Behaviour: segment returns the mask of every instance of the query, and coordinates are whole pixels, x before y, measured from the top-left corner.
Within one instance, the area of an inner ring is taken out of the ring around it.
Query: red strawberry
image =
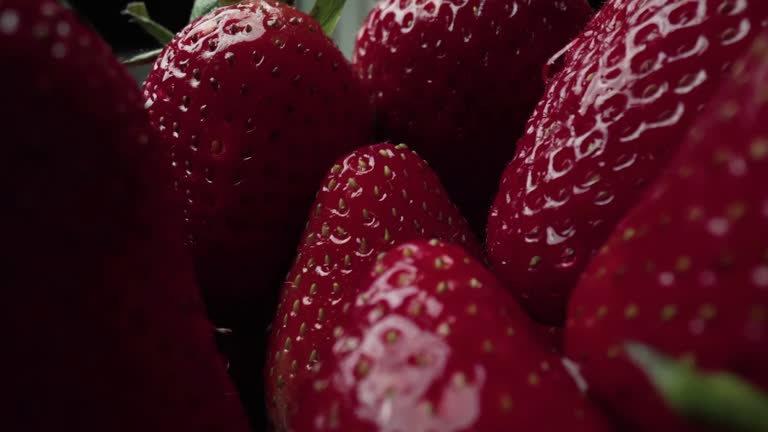
[[[5,61],[0,71],[0,79],[7,84],[0,112],[3,123],[3,155],[0,159],[0,194],[4,199],[0,226],[3,300],[0,304],[0,328],[2,332],[2,429],[10,431],[48,431],[55,430],[133,432],[212,431],[239,432],[249,430],[239,402],[218,355],[193,276],[191,264],[181,244],[181,234],[166,219],[169,213],[158,184],[165,181],[165,165],[156,164],[148,151],[153,139],[135,82],[113,56],[106,44],[55,0],[5,0],[0,3],[0,52]]]
[[[580,393],[559,358],[541,349],[531,331],[531,323],[512,297],[487,270],[459,247],[436,241],[420,241],[401,245],[382,257],[361,285],[364,290],[351,310],[340,322],[332,357],[326,360],[323,372],[300,393],[302,412],[297,430],[412,431],[597,431],[610,430],[605,421]]]
[[[489,221],[487,244],[492,266],[536,318],[551,323],[563,323],[567,300],[578,276],[624,214],[668,160],[702,106],[711,98],[727,66],[747,47],[768,15],[768,2],[761,0],[614,0],[607,3],[581,36],[571,45],[565,57],[563,68],[551,81],[518,146],[518,154],[506,170]]]
[[[590,266],[575,290],[569,309],[566,343],[568,355],[580,363],[594,393],[622,415],[649,430],[682,430],[679,420],[662,410],[662,404],[640,371],[629,363],[621,348],[626,341],[644,342],[667,354],[684,357],[709,370],[722,369],[737,373],[768,390],[768,252],[768,125],[765,121],[768,116],[768,33],[764,33],[755,43],[747,59],[733,64],[734,78],[710,104],[706,112],[696,123],[679,153],[642,201],[622,222]]]
[[[253,417],[263,406],[261,367],[254,365],[263,359],[267,336],[265,329],[274,312],[278,290],[290,263],[316,189],[328,166],[340,155],[368,142],[370,115],[366,97],[349,64],[314,19],[293,8],[272,0],[247,0],[229,7],[221,8],[190,24],[166,47],[144,85],[144,95],[152,124],[162,138],[162,150],[173,167],[176,195],[184,212],[184,222],[198,277],[210,316],[216,325],[233,330],[225,333],[223,348],[232,365],[231,371]]]
[[[580,32],[592,11],[585,0],[546,1],[524,0],[417,0],[383,0],[376,5],[358,35],[353,63],[367,87],[378,116],[380,133],[396,141],[409,143],[424,156],[441,176],[448,191],[476,229],[480,232],[487,220],[488,211],[505,164],[514,156],[514,142],[522,134],[525,123],[544,89],[541,70],[547,59]]]
[[[435,237],[462,244],[479,257],[480,249],[467,224],[447,197],[435,174],[417,155],[402,145],[380,144],[366,147],[339,160],[323,182],[314,206],[294,265],[283,288],[279,309],[274,322],[267,366],[267,394],[271,417],[279,428],[291,430],[296,417],[303,416],[302,407],[295,403],[304,384],[312,380],[335,340],[334,331],[336,323],[354,301],[359,280],[367,273],[376,256],[403,241]]]
[[[184,221],[195,258],[200,282],[214,322],[223,326],[238,326],[240,320],[252,321],[258,310],[269,311],[278,286],[288,268],[316,187],[327,168],[338,156],[366,143],[369,131],[369,114],[364,92],[347,61],[314,20],[298,10],[272,0],[249,0],[217,10],[187,26],[164,50],[144,85],[144,95],[152,124],[164,140],[162,148],[174,168],[176,189],[184,209]]]

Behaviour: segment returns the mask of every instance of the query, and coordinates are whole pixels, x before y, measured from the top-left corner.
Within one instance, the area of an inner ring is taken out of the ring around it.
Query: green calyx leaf
[[[144,2],[132,2],[127,4],[126,8],[122,13],[130,17],[132,21],[140,26],[159,43],[163,46],[167,44],[173,39],[174,35],[170,30],[151,19],[146,6]]]
[[[709,373],[701,371],[686,363],[675,360],[660,353],[645,345],[633,343],[628,343],[625,348],[629,358],[642,370],[646,373],[665,401],[678,413],[694,421],[741,432],[768,432],[768,395],[738,376],[726,372]]]
[[[126,65],[139,65],[151,63],[155,61],[157,57],[161,54],[163,48],[153,49],[155,50],[146,51],[123,60],[122,63]]]
[[[238,3],[241,0],[195,0],[191,12],[189,21],[191,22],[207,14],[220,7],[230,6],[230,5]]]
[[[317,0],[312,9],[310,14],[321,26],[326,35],[331,37],[337,25],[346,2],[346,0]]]
[[[218,3],[217,0],[196,0],[193,5],[190,17],[190,22],[191,22],[207,14],[218,7]]]

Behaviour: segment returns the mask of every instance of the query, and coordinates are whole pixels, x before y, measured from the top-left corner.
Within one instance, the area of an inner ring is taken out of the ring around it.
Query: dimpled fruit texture
[[[525,0],[386,0],[377,3],[358,35],[353,63],[365,83],[378,117],[380,132],[384,138],[407,143],[420,152],[441,177],[450,195],[478,232],[485,226],[490,206],[504,166],[514,155],[514,145],[544,88],[541,71],[548,58],[564,46],[583,28],[592,12],[585,0],[545,1]]]
[[[643,374],[628,361],[620,346],[627,339],[646,343],[670,355],[694,361],[701,368],[733,371],[768,391],[768,189],[768,67],[768,33],[762,33],[746,58],[733,64],[734,75],[696,123],[677,156],[638,206],[625,218],[589,267],[574,292],[567,321],[566,344],[569,357],[581,363],[592,393],[621,414],[649,431],[685,430],[676,418],[667,413]]]
[[[750,44],[768,14],[768,2],[761,0],[615,0],[608,2],[566,52],[561,70],[552,78],[518,145],[517,155],[505,171],[489,220],[487,247],[493,268],[537,319],[551,323],[563,323],[569,294],[584,268],[623,215],[667,161],[703,105],[707,103],[719,83],[724,69]]]
[[[184,210],[184,220],[203,292],[214,321],[220,326],[237,326],[240,320],[250,321],[261,313],[271,317],[273,302],[291,259],[317,186],[328,166],[341,155],[367,142],[370,124],[366,97],[348,62],[312,18],[288,6],[270,0],[245,2],[219,9],[188,26],[166,47],[144,85],[144,94],[152,125],[162,135],[162,148],[174,170],[176,194]]]
[[[400,245],[379,259],[362,281],[360,295],[348,315],[341,319],[341,334],[325,369],[300,395],[303,409],[301,425],[295,430],[308,431],[339,430],[433,432],[476,431],[491,432],[524,431],[605,431],[610,430],[601,415],[580,392],[559,358],[541,349],[531,331],[531,322],[512,297],[482,265],[457,246],[435,241],[420,241]]]
[[[448,198],[437,177],[422,159],[404,145],[379,144],[365,147],[340,159],[323,181],[308,223],[296,260],[283,288],[279,307],[274,321],[267,365],[267,395],[271,415],[277,426],[290,430],[296,417],[303,417],[303,407],[298,403],[303,384],[313,379],[336,339],[334,328],[354,300],[360,279],[367,273],[376,256],[401,242],[435,237],[463,245],[476,256],[480,256],[481,250],[468,225]]]
[[[167,219],[171,214],[159,187],[168,165],[155,163],[149,150],[153,140],[136,84],[102,40],[56,1],[6,0],[0,2],[0,79],[6,86],[0,110],[3,135],[0,163],[0,194],[3,198],[0,228],[3,246],[0,256],[3,299],[0,303],[0,380],[0,426],[3,430],[37,432],[59,430],[133,432],[202,431],[245,432],[248,427],[235,392],[217,351],[180,233]]]

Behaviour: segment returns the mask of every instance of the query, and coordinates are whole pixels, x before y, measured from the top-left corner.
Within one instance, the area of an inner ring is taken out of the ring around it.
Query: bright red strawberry
[[[758,38],[747,59],[733,64],[734,78],[710,104],[706,112],[696,123],[679,153],[643,200],[621,223],[588,269],[575,290],[569,309],[566,337],[567,354],[583,366],[583,372],[595,395],[610,405],[619,413],[650,431],[683,430],[679,420],[664,412],[660,401],[641,372],[629,363],[621,347],[628,341],[640,341],[670,355],[685,357],[705,369],[724,369],[741,375],[768,390],[768,251],[768,115],[768,32]]]
[[[267,366],[267,395],[272,418],[278,427],[291,430],[296,417],[303,416],[302,407],[295,403],[304,384],[314,378],[316,369],[321,365],[335,340],[334,329],[339,318],[344,315],[354,300],[360,279],[368,272],[377,255],[404,241],[435,237],[465,245],[475,256],[480,256],[480,248],[467,224],[450,201],[436,176],[423,160],[403,145],[380,144],[366,147],[339,160],[322,183],[293,267],[283,288],[279,309],[274,322]]]
[[[425,157],[439,174],[450,194],[479,233],[485,225],[490,206],[504,167],[514,154],[514,142],[522,135],[524,125],[544,89],[541,71],[548,58],[569,42],[585,25],[592,11],[585,0],[545,1],[527,0],[383,0],[376,5],[358,35],[353,63],[366,85],[378,117],[378,126],[383,137],[410,144]]]
[[[749,46],[768,14],[768,3],[763,0],[614,0],[607,3],[584,32],[567,50],[562,70],[553,77],[519,144],[517,155],[506,170],[489,220],[487,243],[492,266],[534,316],[549,323],[563,323],[567,300],[578,276],[624,214],[666,163],[703,105],[711,98],[727,65]]]
[[[401,245],[380,258],[361,285],[362,293],[348,314],[340,320],[332,357],[325,362],[324,371],[301,392],[301,423],[295,430],[411,431],[416,432],[439,431],[609,431],[607,423],[582,395],[559,358],[541,349],[531,331],[531,322],[512,297],[482,265],[457,246],[435,241],[419,241]]]
[[[0,184],[3,207],[0,223],[3,300],[0,305],[2,393],[0,397],[2,430],[14,431],[49,431],[53,430],[134,432],[203,431],[245,432],[248,428],[242,409],[216,349],[194,279],[191,263],[181,244],[181,232],[166,220],[171,214],[161,193],[167,165],[154,162],[150,148],[153,139],[135,82],[114,57],[105,43],[55,0],[5,0],[0,3],[0,55],[4,60],[0,79],[7,84],[0,110],[3,133]]]
[[[177,194],[183,204],[188,240],[193,248],[198,276],[213,319],[218,325],[237,327],[243,319],[251,321],[260,309],[271,315],[276,289],[287,271],[316,189],[328,166],[340,155],[368,142],[369,116],[366,97],[348,62],[312,18],[293,8],[272,0],[248,0],[220,9],[190,24],[165,48],[144,85],[144,95],[152,124],[163,139],[162,147],[174,169]]]

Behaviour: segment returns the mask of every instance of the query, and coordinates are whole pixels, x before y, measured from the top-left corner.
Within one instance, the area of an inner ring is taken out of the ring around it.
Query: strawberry
[[[505,172],[489,220],[487,247],[493,268],[535,317],[550,324],[563,324],[568,297],[580,274],[624,214],[665,165],[699,111],[713,95],[727,66],[747,47],[768,15],[768,2],[761,0],[614,0],[607,3],[565,53],[561,70],[553,76],[518,146],[517,154]]]
[[[512,297],[485,268],[459,247],[434,240],[402,244],[380,258],[361,285],[363,290],[356,303],[340,321],[332,357],[325,361],[324,371],[300,393],[302,412],[297,430],[411,431],[597,431],[610,430],[605,421],[581,394],[559,359],[541,349],[531,331],[531,322]]]
[[[415,239],[436,237],[464,245],[478,257],[481,251],[467,224],[447,197],[436,176],[422,159],[403,145],[378,144],[362,148],[339,160],[322,183],[292,269],[283,287],[279,308],[273,324],[267,367],[267,396],[271,417],[279,429],[292,430],[294,419],[304,415],[297,403],[303,384],[312,380],[335,340],[334,331],[336,321],[343,316],[354,301],[359,280],[367,273],[376,256],[401,242]]]
[[[251,322],[259,310],[271,317],[272,300],[288,267],[315,190],[328,166],[340,155],[366,143],[369,132],[369,114],[366,97],[348,62],[315,20],[294,8],[272,0],[247,0],[205,15],[182,30],[163,51],[142,88],[151,123],[163,140],[161,149],[174,169],[174,186],[184,213],[184,224],[194,256],[199,279],[212,318],[219,326],[236,327]]]
[[[347,61],[314,19],[285,4],[270,0],[248,0],[210,12],[184,29],[165,47],[144,85],[144,96],[151,123],[162,139],[160,150],[173,168],[175,195],[184,213],[183,222],[195,262],[195,267],[210,317],[222,329],[221,345],[230,362],[232,374],[253,418],[263,416],[262,368],[255,365],[263,359],[267,338],[266,327],[274,312],[279,288],[290,263],[316,189],[327,168],[338,156],[368,142],[370,115],[365,93]]]
[[[171,215],[159,184],[168,178],[167,167],[152,158],[153,137],[134,81],[114,57],[105,43],[58,2],[47,0],[5,0],[0,3],[0,52],[6,61],[0,71],[0,79],[8,84],[0,110],[3,121],[3,156],[0,160],[0,193],[4,201],[0,225],[3,299],[0,305],[0,328],[2,332],[2,429],[12,431],[45,431],[58,430],[130,432],[203,431],[243,432],[249,429],[238,399],[217,351],[194,280],[192,265],[181,243],[181,234],[166,217]]]
[[[478,232],[482,232],[499,178],[506,164],[514,155],[514,143],[522,134],[525,123],[544,89],[541,70],[549,57],[569,42],[584,26],[592,12],[586,0],[543,1],[527,0],[417,0],[383,0],[375,6],[358,34],[353,64],[366,86],[377,115],[379,133],[398,142],[405,142],[424,155],[441,177],[449,193]]]
[[[580,364],[594,394],[620,414],[647,430],[685,430],[685,426],[666,410],[642,373],[628,362],[622,345],[628,341],[645,343],[666,354],[686,359],[707,370],[724,370],[738,374],[766,390],[768,386],[768,262],[768,178],[768,98],[768,32],[758,37],[747,58],[733,64],[734,74],[696,122],[683,146],[653,187],[619,225],[589,267],[575,290],[569,308],[566,336],[567,355]]]

